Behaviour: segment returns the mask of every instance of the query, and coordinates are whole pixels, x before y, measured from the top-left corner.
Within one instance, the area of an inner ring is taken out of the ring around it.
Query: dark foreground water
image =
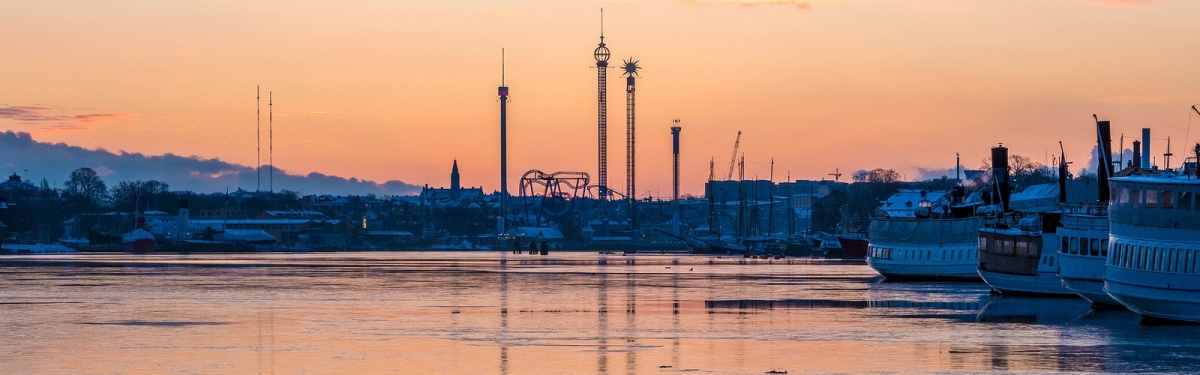
[[[318,254],[0,256],[0,373],[372,373],[563,374],[702,373],[743,374],[828,372],[962,373],[969,372],[1200,372],[1200,326],[1143,326],[1136,315],[1122,311],[1091,311],[1083,300],[991,297],[982,283],[883,283],[866,265],[802,260],[758,260],[678,256],[633,256],[559,253],[547,257],[491,253],[330,253]]]

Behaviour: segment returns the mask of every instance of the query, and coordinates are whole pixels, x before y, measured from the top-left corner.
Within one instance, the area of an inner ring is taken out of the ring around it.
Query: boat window
[[[1177,209],[1182,210],[1192,210],[1193,192],[1180,192],[1178,202]]]
[[[1137,189],[1131,189],[1130,198],[1130,204],[1133,206],[1139,206],[1143,203],[1142,198],[1141,190]]]
[[[1079,241],[1079,245],[1078,254],[1083,255],[1088,255],[1089,249],[1088,239],[1086,238],[1080,238]]]
[[[1197,258],[1200,258],[1200,252],[1196,249],[1189,249],[1189,261],[1187,262],[1188,266],[1188,273],[1196,273],[1196,268]]]
[[[1069,237],[1062,237],[1061,240],[1062,240],[1062,244],[1060,250],[1063,253],[1067,253],[1069,250]]]
[[[1030,255],[1028,243],[1023,241],[1015,241],[1014,248],[1015,254],[1020,255]]]
[[[1178,248],[1174,248],[1171,250],[1172,258],[1172,263],[1171,272],[1177,273],[1181,272],[1181,261],[1180,257],[1182,256],[1182,249]]]
[[[1090,255],[1095,256],[1101,255],[1099,254],[1100,248],[1099,239],[1093,238],[1091,239],[1090,240]]]
[[[978,245],[980,249],[986,249],[987,247],[987,238],[985,237],[979,237],[978,239],[979,243]]]
[[[1156,190],[1144,190],[1145,198],[1145,208],[1156,208],[1158,204],[1158,200],[1159,192]]]
[[[1077,237],[1071,237],[1070,240],[1070,253],[1073,254],[1078,254],[1079,252],[1079,242]]]
[[[1166,209],[1174,209],[1173,199],[1172,201],[1173,195],[1173,191],[1163,191],[1161,197],[1161,208]]]
[[[1107,258],[1109,251],[1109,240],[1107,239],[1101,239],[1101,245],[1100,249],[1101,253],[1100,255]]]
[[[1128,204],[1130,200],[1129,193],[1129,188],[1119,188],[1119,195],[1116,195],[1118,203],[1123,205]]]
[[[1055,266],[1054,263],[1055,257],[1053,256],[1048,256],[1049,267],[1053,267]]]
[[[1190,273],[1188,266],[1190,262],[1191,254],[1192,249],[1181,249],[1181,253],[1180,271],[1178,272],[1185,273]]]

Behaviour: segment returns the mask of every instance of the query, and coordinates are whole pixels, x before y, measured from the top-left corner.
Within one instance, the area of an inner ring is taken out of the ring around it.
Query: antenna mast
[[[261,190],[261,103],[260,86],[256,85],[256,158],[256,177],[257,185],[256,192]]]
[[[273,174],[274,170],[273,157],[273,92],[269,92],[269,162],[270,166],[269,175],[269,189],[273,194]]]

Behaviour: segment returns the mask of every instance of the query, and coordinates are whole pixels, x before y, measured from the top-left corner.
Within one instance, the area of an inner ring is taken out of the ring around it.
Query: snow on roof
[[[932,191],[908,189],[902,189],[882,203],[879,209],[883,211],[890,217],[915,217],[915,212],[919,207],[919,202],[923,200],[928,200],[931,204],[931,209],[935,211],[940,210],[942,205],[948,205],[950,191]]]

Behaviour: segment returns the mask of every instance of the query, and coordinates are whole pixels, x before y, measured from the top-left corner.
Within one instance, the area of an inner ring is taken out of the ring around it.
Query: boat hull
[[[1059,274],[1065,287],[1094,304],[1109,307],[1121,307],[1120,303],[1104,292],[1105,258],[1090,256],[1084,256],[1064,253],[1059,255],[1060,265]]]
[[[122,243],[122,248],[124,251],[133,252],[143,253],[148,252],[154,252],[156,247],[154,239],[139,239],[134,241]]]
[[[982,270],[978,270],[979,276],[994,290],[1002,294],[1013,295],[1071,296],[1076,296],[1076,294],[1062,285],[1062,279],[1056,274],[1052,272],[1039,271],[1034,275],[1018,275]]]
[[[827,258],[852,259],[865,259],[868,253],[869,241],[865,238],[856,238],[843,236],[839,236],[838,240],[841,246],[840,251],[835,252],[831,251],[831,254],[827,254]]]
[[[980,275],[976,272],[977,264],[974,260],[967,260],[959,262],[920,262],[889,260],[867,257],[867,264],[889,280],[900,281],[981,281]]]
[[[1192,323],[1200,323],[1200,290],[1195,286],[1200,285],[1200,275],[1165,274],[1158,272],[1109,267],[1106,276],[1105,291],[1116,300],[1132,311],[1151,318]]]

